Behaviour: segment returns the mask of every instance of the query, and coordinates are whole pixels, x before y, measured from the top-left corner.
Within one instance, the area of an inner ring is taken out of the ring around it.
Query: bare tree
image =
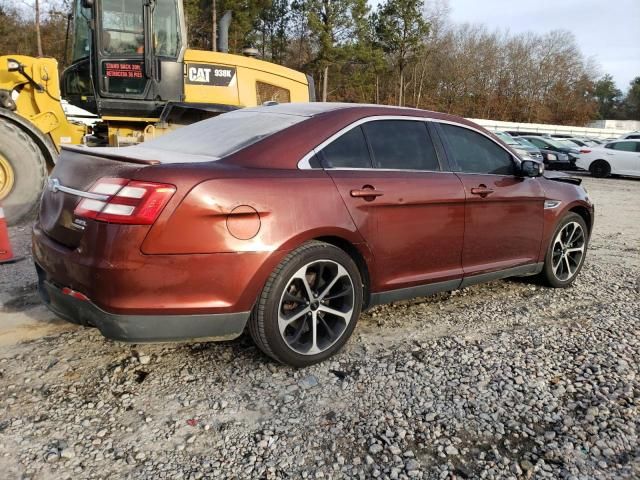
[[[212,0],[212,51],[217,51],[217,15],[216,0]]]
[[[39,0],[35,0],[35,6],[34,4],[35,12],[35,25],[36,37],[37,53],[38,57],[42,57],[43,55],[42,42],[40,28],[40,4]]]

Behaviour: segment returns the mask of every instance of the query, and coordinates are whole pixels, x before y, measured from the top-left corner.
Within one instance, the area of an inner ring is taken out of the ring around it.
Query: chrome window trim
[[[518,166],[521,159],[490,136],[478,129],[458,122],[427,117],[395,115],[376,115],[360,119],[344,127],[315,147],[298,161],[297,168],[301,170],[354,170],[359,171],[366,170],[412,172],[452,173],[447,171],[439,170],[392,169],[365,168],[335,167],[326,168],[322,167],[311,167],[310,162],[311,158],[316,155],[324,148],[335,140],[354,128],[366,123],[373,121],[386,120],[398,120],[417,121],[439,123],[443,123],[468,129],[482,135],[495,144],[507,152]],[[485,173],[460,172],[458,173],[485,175],[494,175]],[[511,175],[498,175],[501,176],[513,176]]]
[[[379,172],[405,172],[424,173],[451,174],[455,172],[444,170],[431,170],[409,169],[401,169],[379,168],[350,167],[331,167],[323,170],[342,171],[358,171]],[[324,168],[316,168],[313,170],[320,170]]]

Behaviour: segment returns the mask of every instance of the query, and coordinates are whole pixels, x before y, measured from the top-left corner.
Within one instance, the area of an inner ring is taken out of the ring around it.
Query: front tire
[[[604,178],[610,175],[611,171],[611,167],[607,161],[603,160],[596,160],[589,166],[589,170],[592,176],[599,178]]]
[[[46,160],[36,144],[27,134],[14,124],[0,119],[0,202],[3,206],[8,223],[15,224],[33,216],[45,184],[47,173]]]
[[[265,354],[282,363],[297,367],[305,367],[322,361],[332,356],[342,348],[352,334],[362,308],[363,288],[360,272],[351,257],[341,249],[327,243],[311,241],[288,254],[270,276],[263,289],[249,321],[249,331],[255,343]]]
[[[539,276],[547,285],[556,288],[565,288],[571,285],[575,280],[583,265],[587,249],[589,237],[586,223],[580,215],[570,212],[563,217],[556,227],[547,250],[543,270]]]

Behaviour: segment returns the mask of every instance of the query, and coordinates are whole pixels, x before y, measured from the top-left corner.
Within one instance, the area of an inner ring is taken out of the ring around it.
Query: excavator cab
[[[0,56],[0,198],[10,223],[33,215],[45,184],[47,172],[55,163],[60,149],[67,145],[78,145],[119,147],[143,142],[172,130],[231,110],[274,102],[306,102],[315,100],[313,80],[303,73],[256,58],[249,48],[249,56],[228,54],[228,30],[232,13],[228,12],[221,16],[218,28],[217,51],[188,49],[182,0],[73,0],[73,23],[72,62],[59,79],[57,60],[45,57],[38,58],[15,54]],[[96,114],[90,127],[80,122],[84,114],[67,114],[65,110],[73,111],[65,102]]]
[[[186,37],[184,19],[181,0],[75,0],[73,11],[74,38],[72,49],[72,65],[62,73],[61,84],[62,96],[71,103],[101,116],[117,116],[151,118],[158,117],[167,102],[180,101],[183,95],[183,61]]]

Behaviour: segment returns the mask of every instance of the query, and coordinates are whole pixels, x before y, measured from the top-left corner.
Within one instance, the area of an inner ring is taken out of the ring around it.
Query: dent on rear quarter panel
[[[333,184],[324,171],[310,171],[288,170],[266,171],[252,173],[252,177],[217,179],[209,180],[201,183],[191,190],[169,218],[153,226],[142,245],[142,251],[146,254],[180,254],[261,252],[295,248],[299,242],[319,236],[342,234],[352,241],[361,239]],[[249,206],[258,213],[260,222],[258,232],[253,238],[242,240],[235,237],[228,231],[227,222],[233,210],[242,206]]]

